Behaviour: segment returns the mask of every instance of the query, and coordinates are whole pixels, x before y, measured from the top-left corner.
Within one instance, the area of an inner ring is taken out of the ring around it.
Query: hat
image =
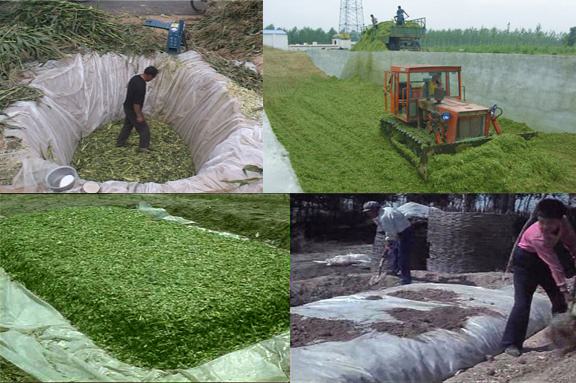
[[[375,209],[379,209],[381,207],[380,203],[379,203],[375,201],[370,201],[363,204],[363,211],[364,213]]]

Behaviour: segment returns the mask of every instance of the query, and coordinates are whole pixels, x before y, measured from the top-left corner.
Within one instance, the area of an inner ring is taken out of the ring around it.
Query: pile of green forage
[[[44,61],[61,57],[65,53],[74,52],[86,48],[102,52],[116,52],[140,54],[153,52],[159,48],[152,32],[145,30],[145,27],[124,24],[104,12],[91,7],[64,0],[28,0],[26,1],[10,2],[2,6],[0,17],[0,78],[9,76],[11,70],[22,69],[25,62],[34,61]]]
[[[81,331],[120,360],[138,366],[164,369],[189,368],[270,337],[287,330],[289,322],[289,252],[256,241],[235,239],[204,231],[197,228],[153,220],[134,210],[112,207],[76,207],[38,213],[16,215],[0,220],[0,264],[11,276],[57,309]]]
[[[416,169],[395,150],[381,132],[379,121],[385,115],[382,87],[357,78],[342,80],[327,76],[317,68],[306,54],[299,52],[285,52],[267,48],[264,53],[265,71],[265,108],[275,134],[290,154],[291,163],[305,192],[491,192],[571,192],[576,186],[576,133],[541,133],[528,141],[514,134],[531,130],[524,124],[504,119],[500,120],[504,134],[485,144],[454,154],[433,156],[428,165],[429,178],[426,182],[418,176]]]
[[[390,35],[393,27],[397,24],[392,20],[378,23],[377,28],[371,27],[362,32],[361,36],[358,42],[353,46],[352,51],[384,51],[388,50],[384,42]],[[409,21],[405,23],[405,27],[419,27],[419,24]]]
[[[154,182],[163,183],[169,181],[192,177],[195,173],[192,157],[188,147],[176,132],[168,125],[160,121],[151,119],[147,121],[150,128],[151,136],[151,152],[142,153],[138,151],[139,145],[139,136],[133,128],[126,147],[116,147],[116,139],[123,125],[122,121],[111,123],[103,126],[82,140],[78,146],[71,164],[82,178],[101,182],[109,180],[116,180],[132,182]]]

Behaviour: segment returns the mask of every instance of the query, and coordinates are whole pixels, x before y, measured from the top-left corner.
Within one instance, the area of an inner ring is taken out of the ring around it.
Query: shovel
[[[387,273],[387,271],[383,271],[385,260],[388,254],[388,250],[387,250],[382,257],[380,263],[379,262],[378,274],[371,277],[371,278],[368,285],[373,286],[379,283],[382,279],[386,277]]]

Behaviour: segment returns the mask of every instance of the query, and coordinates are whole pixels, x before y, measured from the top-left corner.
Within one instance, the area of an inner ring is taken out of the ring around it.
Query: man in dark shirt
[[[396,20],[396,24],[400,26],[403,25],[404,25],[405,21],[404,16],[405,14],[408,18],[410,16],[400,7],[402,6],[398,6]]]
[[[159,72],[157,68],[150,66],[145,69],[144,73],[132,77],[128,84],[126,98],[123,106],[126,115],[123,127],[117,139],[117,146],[121,148],[125,146],[133,127],[135,127],[139,135],[139,151],[148,153],[150,141],[150,130],[144,118],[142,111],[146,93],[146,83],[154,79]]]

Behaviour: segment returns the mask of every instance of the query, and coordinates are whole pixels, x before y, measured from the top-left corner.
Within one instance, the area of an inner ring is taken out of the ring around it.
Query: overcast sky
[[[370,23],[370,14],[374,14],[380,22],[394,17],[397,6],[401,5],[411,18],[426,17],[428,29],[439,29],[477,27],[483,27],[505,29],[510,22],[511,31],[517,28],[535,29],[539,22],[544,31],[568,32],[569,28],[576,25],[576,0],[398,0],[394,1],[384,0],[363,0],[365,26]],[[264,24],[287,28],[308,26],[327,30],[332,27],[338,30],[340,0],[264,0]]]

